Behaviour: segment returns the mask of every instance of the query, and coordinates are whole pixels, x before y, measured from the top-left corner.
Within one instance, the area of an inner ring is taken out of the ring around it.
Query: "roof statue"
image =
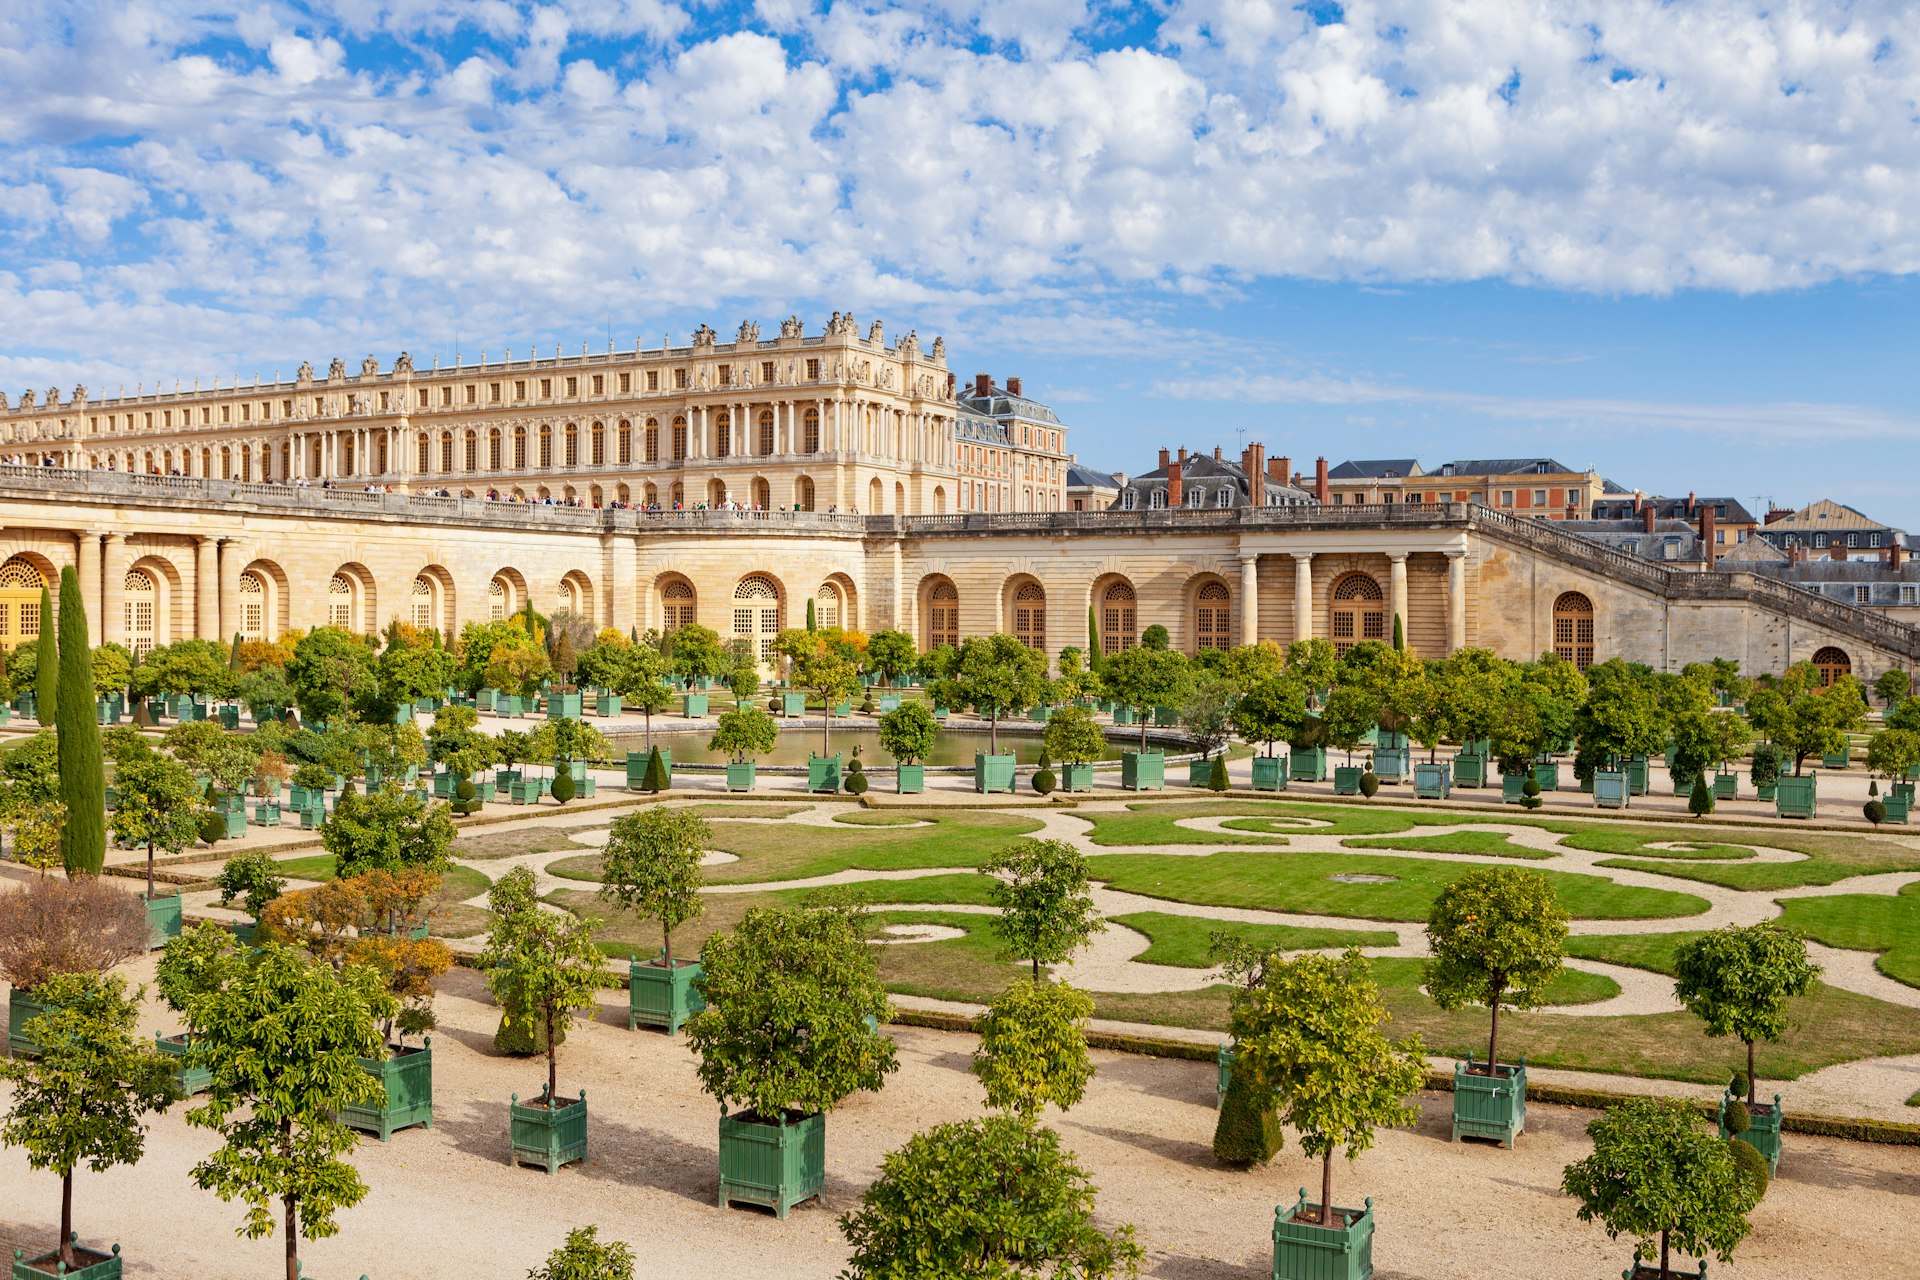
[[[314,370],[311,362],[303,360],[298,367],[296,374],[296,384],[310,384],[314,379]]]
[[[760,333],[758,322],[748,320],[743,320],[740,326],[736,338],[736,345],[742,345],[759,342]]]
[[[346,367],[343,359],[337,356],[332,359],[329,367],[328,378],[329,382],[344,380],[346,376]]]
[[[797,339],[803,337],[803,324],[796,315],[791,315],[781,323],[781,338],[786,339]]]

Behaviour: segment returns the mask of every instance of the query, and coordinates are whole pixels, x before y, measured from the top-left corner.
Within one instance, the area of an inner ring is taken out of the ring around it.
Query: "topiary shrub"
[[[569,769],[563,768],[554,778],[549,792],[557,803],[564,804],[570,802],[576,794],[576,784]]]
[[[1728,1096],[1739,1097],[1745,1095],[1748,1091],[1748,1080],[1745,1072],[1737,1069],[1732,1072],[1727,1089]]]
[[[1770,1184],[1770,1172],[1767,1158],[1745,1139],[1738,1136],[1729,1138],[1729,1148],[1737,1165],[1752,1189],[1754,1201],[1758,1203],[1763,1198]]]
[[[1208,789],[1217,793],[1224,793],[1230,788],[1226,762],[1224,755],[1216,755],[1213,760],[1207,783]],[[1364,775],[1362,784],[1364,789],[1365,780]]]
[[[210,814],[201,821],[198,834],[201,841],[212,846],[225,837],[227,829],[225,815],[216,812]]]
[[[1705,816],[1714,810],[1714,797],[1703,773],[1695,775],[1690,792],[1688,804],[1689,812],[1696,817]]]
[[[1543,802],[1540,797],[1541,788],[1536,777],[1529,776],[1523,786],[1523,807],[1532,810],[1542,807]]]
[[[1863,814],[1869,822],[1877,826],[1886,821],[1887,813],[1883,800],[1875,798],[1867,801],[1863,806]]]
[[[462,778],[455,788],[454,793],[456,799],[460,801],[474,801],[478,795],[478,790],[475,784],[469,778]]]
[[[780,697],[776,696],[769,700],[767,709],[770,714],[778,715],[782,711],[783,702]]]
[[[1377,794],[1380,784],[1378,777],[1370,769],[1361,776],[1359,783],[1359,790],[1364,797],[1371,798]]]
[[[1282,1147],[1282,1133],[1276,1112],[1270,1109],[1262,1111],[1253,1104],[1243,1073],[1235,1072],[1230,1077],[1227,1091],[1221,1106],[1213,1139],[1213,1151],[1216,1159],[1226,1166],[1245,1170],[1268,1163]]]
[[[870,690],[863,699],[859,709],[862,714],[871,715],[875,713],[876,707]]]
[[[651,793],[659,793],[671,789],[671,775],[657,746],[650,751],[642,782],[642,790]]]
[[[857,796],[865,794],[869,790],[870,783],[857,749],[843,778],[843,789],[849,794]]]
[[[1743,1101],[1733,1100],[1727,1104],[1724,1114],[1724,1123],[1731,1136],[1737,1136],[1748,1132],[1751,1127],[1751,1114]]]
[[[1057,776],[1050,766],[1044,763],[1039,766],[1031,777],[1030,782],[1035,793],[1042,795],[1049,795],[1055,790],[1058,784]]]

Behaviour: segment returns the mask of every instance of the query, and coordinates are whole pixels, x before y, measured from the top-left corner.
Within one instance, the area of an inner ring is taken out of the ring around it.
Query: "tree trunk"
[[[671,931],[663,925],[663,953],[666,967],[670,976],[674,966],[671,944]]]
[[[1662,1280],[1669,1280],[1670,1275],[1669,1258],[1669,1232],[1663,1228],[1661,1235],[1660,1275]]]
[[[1140,731],[1139,748],[1142,753],[1147,749],[1147,732],[1148,716],[1143,714],[1141,718],[1140,727]]]
[[[998,715],[997,712],[990,717],[990,754],[998,754],[997,747],[997,725]]]
[[[1323,1157],[1321,1200],[1321,1225],[1330,1227],[1334,1225],[1331,1191],[1332,1178],[1331,1174],[1333,1153],[1330,1147]]]
[[[154,891],[155,852],[153,844],[150,840],[147,844],[146,877],[146,896],[149,901],[153,899]]]
[[[1755,1077],[1755,1046],[1752,1040],[1746,1041],[1748,1064],[1747,1081],[1749,1086],[1747,1103],[1750,1109],[1755,1105],[1757,1090],[1757,1083]]]
[[[1041,969],[1039,960],[1036,956],[1032,961],[1032,973],[1033,981],[1037,986],[1041,980]]]
[[[63,1173],[62,1185],[61,1220],[58,1247],[60,1261],[70,1270],[77,1267],[73,1243],[72,1216],[72,1170]]]
[[[651,725],[652,712],[647,708],[644,712],[646,731],[646,747],[650,754],[653,748]]]
[[[547,1053],[549,1069],[547,1087],[548,1104],[550,1109],[554,1106],[557,1095],[557,1047],[555,1043],[555,1020],[552,1006],[550,1005],[541,1010],[547,1035]]]
[[[829,699],[831,695],[827,690],[822,689],[823,707],[823,755],[830,755],[830,734],[832,707]]]
[[[1490,1035],[1489,1039],[1488,1062],[1490,1070],[1498,1063],[1497,1050],[1498,1024],[1501,992],[1494,992],[1491,1002]]]
[[[300,1280],[300,1265],[298,1257],[298,1217],[297,1202],[293,1196],[287,1194],[283,1199],[285,1247],[285,1280]]]

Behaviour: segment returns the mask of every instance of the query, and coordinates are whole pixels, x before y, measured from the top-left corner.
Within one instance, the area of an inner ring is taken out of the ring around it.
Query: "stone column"
[[[1387,626],[1389,642],[1392,635],[1393,619],[1398,617],[1404,638],[1410,628],[1407,616],[1407,600],[1406,553],[1389,554],[1390,568],[1389,605],[1391,611]]]
[[[1297,553],[1293,554],[1295,564],[1294,631],[1293,640],[1298,641],[1312,636],[1313,592],[1312,564],[1313,553]]]
[[[102,573],[103,578],[101,596],[102,632],[105,641],[126,645],[128,641],[125,623],[125,581],[128,560],[123,535],[116,533],[107,533],[104,538]]]
[[[1239,643],[1243,645],[1256,643],[1258,636],[1258,553],[1242,553],[1240,557],[1240,632]]]
[[[102,641],[101,570],[100,534],[88,531],[77,535],[76,571],[82,599],[88,615],[89,645],[98,646]]]
[[[1448,649],[1450,654],[1466,647],[1466,580],[1464,551],[1448,552]]]
[[[203,640],[219,640],[217,546],[217,538],[202,535],[196,541],[195,580],[196,608],[196,635]]]

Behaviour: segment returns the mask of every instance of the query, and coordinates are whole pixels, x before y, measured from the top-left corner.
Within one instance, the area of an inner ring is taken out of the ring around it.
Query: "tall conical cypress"
[[[237,675],[242,672],[244,666],[241,652],[243,643],[242,633],[235,632],[230,648],[230,670]]]
[[[1094,607],[1089,606],[1087,614],[1088,640],[1087,663],[1088,671],[1100,671],[1103,660],[1099,634]]]
[[[35,687],[37,718],[42,726],[54,725],[57,708],[59,672],[58,641],[53,622],[54,615],[50,590],[43,585],[39,606],[40,628],[36,657],[37,661]]]
[[[1392,646],[1395,651],[1402,651],[1405,647],[1403,626],[1401,617],[1397,612],[1393,619]]]
[[[816,630],[816,601],[810,597],[806,602],[805,620],[806,631],[812,632]]]
[[[60,694],[56,703],[57,753],[60,793],[67,810],[63,836],[63,859],[67,874],[98,874],[104,866],[105,846],[104,770],[101,738],[94,710],[92,658],[84,602],[75,568],[62,568],[58,625]]]

